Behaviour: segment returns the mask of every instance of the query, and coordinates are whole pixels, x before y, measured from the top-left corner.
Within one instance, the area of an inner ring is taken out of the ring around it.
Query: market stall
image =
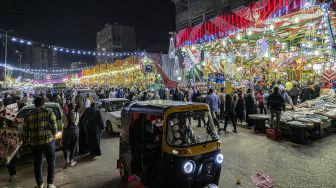
[[[281,115],[280,128],[285,134],[289,136],[289,139],[293,142],[302,144],[306,144],[308,138],[314,136],[318,137],[322,137],[327,129],[332,126],[332,121],[336,120],[336,97],[333,91],[314,100],[310,100],[303,103],[297,106],[294,111],[286,111]]]
[[[300,80],[304,82],[320,79],[325,71],[335,71],[335,59],[332,48],[333,42],[333,36],[331,28],[335,28],[336,24],[336,19],[335,12],[331,11],[325,5],[312,2],[300,4],[300,1],[294,0],[280,1],[269,0],[265,1],[257,1],[249,7],[243,7],[190,28],[183,29],[177,33],[176,42],[184,57],[184,61],[187,66],[188,71],[192,72],[193,77],[188,78],[194,82],[201,82],[203,79],[210,83],[209,77],[213,74],[222,74],[226,81],[230,81],[234,82],[239,86],[255,80]]]
[[[114,63],[110,64],[105,64],[97,65],[91,68],[83,70],[79,79],[79,84],[84,85],[90,85],[109,86],[131,88],[131,87],[144,88],[152,87],[153,88],[167,87],[167,85],[172,87],[178,84],[176,83],[172,83],[167,77],[162,70],[157,59],[157,55],[150,54],[146,54],[142,56],[132,56],[125,59],[117,59]]]

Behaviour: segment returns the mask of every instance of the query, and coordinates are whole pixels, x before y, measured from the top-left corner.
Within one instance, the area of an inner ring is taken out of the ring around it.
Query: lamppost
[[[15,30],[6,30],[0,29],[0,31],[6,32],[5,33],[5,56],[4,65],[5,63],[4,70],[4,85],[6,88],[6,77],[7,61],[7,54],[8,38],[8,34],[9,32],[13,32]]]

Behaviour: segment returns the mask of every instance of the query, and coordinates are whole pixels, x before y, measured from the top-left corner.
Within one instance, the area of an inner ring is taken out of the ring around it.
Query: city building
[[[107,53],[118,52],[128,52],[135,51],[136,49],[136,44],[135,31],[134,27],[119,25],[116,23],[112,25],[112,24],[107,23],[103,29],[101,31],[97,32],[96,38],[97,46],[97,52]],[[103,57],[97,57],[97,64],[108,63],[109,63],[113,62],[114,58],[114,57],[105,56]]]
[[[176,30],[179,30],[189,26],[194,26],[200,23],[210,19],[224,12],[228,12],[246,4],[252,1],[250,0],[171,0],[175,3],[176,17],[175,15],[176,23]]]
[[[31,49],[32,53],[31,51],[31,57],[30,62],[31,68],[36,69],[41,69],[43,66],[43,57],[42,48],[40,47],[32,47]]]
[[[29,64],[31,68],[36,69],[42,69],[40,68],[47,69],[55,69],[57,66],[57,52],[51,49],[52,48],[36,47],[27,47],[24,52],[24,59],[23,63],[28,64]]]
[[[82,68],[87,67],[87,63],[79,62],[72,62],[70,66],[71,69]]]
[[[46,51],[47,57],[47,68],[50,69],[56,69],[58,64],[57,63],[57,51],[47,48],[49,49]]]

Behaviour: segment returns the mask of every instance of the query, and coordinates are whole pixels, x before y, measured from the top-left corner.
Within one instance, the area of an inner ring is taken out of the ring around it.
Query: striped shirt
[[[24,120],[23,128],[23,132],[25,140],[32,146],[41,145],[49,143],[54,140],[54,135],[55,137],[57,129],[56,122],[56,117],[52,109],[48,109],[43,107],[38,107],[28,113]]]

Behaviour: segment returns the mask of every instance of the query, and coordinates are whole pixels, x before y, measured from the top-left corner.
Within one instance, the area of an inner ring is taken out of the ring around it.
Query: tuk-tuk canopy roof
[[[170,108],[178,106],[198,105],[201,103],[184,102],[165,100],[148,100],[150,101],[133,102],[128,104],[124,106],[124,111],[129,112],[140,112],[145,113],[162,114],[165,112],[164,111]]]

